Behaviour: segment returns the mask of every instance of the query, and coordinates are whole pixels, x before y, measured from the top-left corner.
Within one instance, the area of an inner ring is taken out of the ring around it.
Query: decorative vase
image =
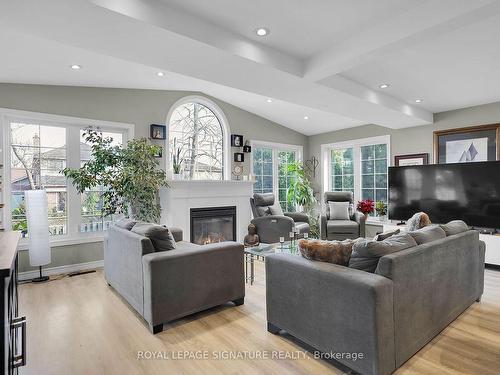
[[[379,215],[379,220],[383,222],[387,221],[387,215]]]
[[[182,180],[182,174],[180,173],[174,173],[173,176],[173,180]]]

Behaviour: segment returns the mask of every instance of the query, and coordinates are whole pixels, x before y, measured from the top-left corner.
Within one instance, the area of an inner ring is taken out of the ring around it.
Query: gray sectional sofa
[[[156,334],[162,330],[163,323],[231,301],[238,305],[243,304],[245,294],[243,260],[243,245],[233,242],[226,242],[201,246],[182,241],[182,230],[169,228],[175,240],[175,249],[156,252],[151,239],[124,228],[113,226],[108,231],[104,252],[105,279],[147,322],[151,331]]]
[[[425,345],[473,303],[480,300],[483,291],[485,246],[476,231],[468,230],[457,234],[446,233],[448,236],[383,256],[379,260],[374,273],[328,263],[307,260],[299,256],[277,254],[266,256],[267,310],[268,330],[276,334],[282,329],[322,352],[338,353],[334,358],[344,365],[362,374],[384,375],[392,373]],[[357,353],[355,360],[352,353]]]

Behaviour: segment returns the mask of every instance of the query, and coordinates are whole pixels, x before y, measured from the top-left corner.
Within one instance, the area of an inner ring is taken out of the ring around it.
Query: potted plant
[[[287,188],[287,204],[290,206],[295,206],[296,212],[305,212],[309,217],[310,230],[309,235],[314,238],[319,238],[320,234],[319,227],[319,211],[316,204],[317,203],[312,186],[311,187],[310,177],[306,172],[302,163],[298,161],[294,161],[287,164],[282,167],[282,174],[285,176],[291,176],[289,184]]]
[[[182,148],[176,146],[176,138],[174,138],[173,145],[172,157],[173,179],[176,180],[180,180],[181,178],[181,170],[183,159],[179,156],[181,156]]]
[[[102,133],[88,128],[83,135],[87,143],[91,145],[92,158],[79,169],[65,168],[62,172],[70,180],[80,193],[103,185],[105,189],[101,196],[103,200],[102,216],[107,216],[113,214],[124,214],[128,217],[147,222],[158,222],[161,210],[158,200],[158,194],[160,187],[168,187],[165,172],[159,168],[159,163],[157,157],[160,146],[151,144],[146,138],[128,140],[126,147],[113,146],[111,137],[103,137]]]
[[[364,214],[366,216],[367,216],[374,211],[374,201],[370,199],[366,199],[364,200],[358,201],[357,208],[357,210]]]
[[[383,201],[377,201],[375,205],[375,210],[378,216],[381,221],[386,221],[387,219],[387,203]]]

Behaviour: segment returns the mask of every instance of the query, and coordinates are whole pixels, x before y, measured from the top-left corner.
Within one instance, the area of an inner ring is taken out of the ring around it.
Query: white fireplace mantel
[[[161,223],[170,226],[180,227],[183,231],[185,240],[189,241],[190,237],[190,208],[197,208],[215,207],[232,206],[236,206],[236,225],[237,231],[236,236],[238,242],[242,242],[247,232],[247,227],[251,219],[251,211],[249,199],[252,195],[253,181],[236,181],[232,180],[218,181],[206,180],[208,181],[193,181],[181,180],[179,181],[169,181],[170,188],[160,188],[160,203],[162,210],[161,219]]]

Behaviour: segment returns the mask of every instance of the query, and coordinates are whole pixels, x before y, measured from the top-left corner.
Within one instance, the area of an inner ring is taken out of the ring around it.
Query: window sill
[[[73,237],[65,236],[61,236],[61,238],[56,238],[50,239],[50,248],[63,246],[76,245],[90,243],[94,243],[103,242],[105,237],[105,233],[100,233],[98,234],[89,235],[71,236]],[[18,250],[24,251],[29,249],[29,241],[27,238],[23,238],[19,243]]]

